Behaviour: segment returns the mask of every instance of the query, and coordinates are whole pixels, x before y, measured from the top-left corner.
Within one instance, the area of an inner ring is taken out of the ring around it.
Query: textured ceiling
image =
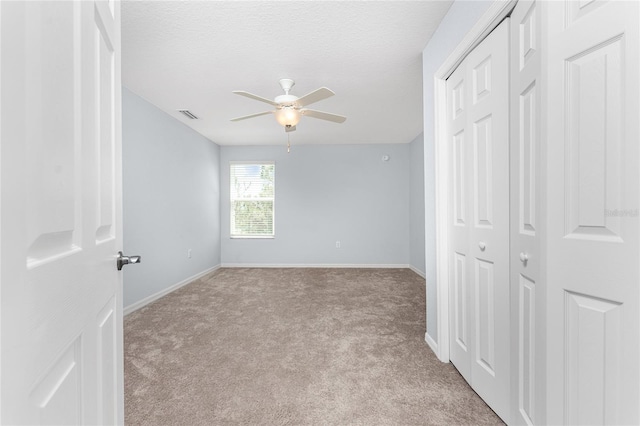
[[[291,144],[378,143],[408,143],[422,131],[422,93],[421,52],[450,5],[451,1],[316,1],[261,1],[187,2],[122,1],[122,79],[125,86],[220,145],[263,145],[286,144],[286,133],[271,114],[239,122],[229,122],[231,118],[269,110],[270,105],[232,94],[232,90],[245,90],[270,99],[283,93],[278,83],[281,78],[292,78],[297,83],[290,93],[300,96],[325,85],[337,94],[308,107],[347,116],[347,121],[341,125],[304,116],[291,136]],[[189,120],[176,112],[187,108],[201,119]]]

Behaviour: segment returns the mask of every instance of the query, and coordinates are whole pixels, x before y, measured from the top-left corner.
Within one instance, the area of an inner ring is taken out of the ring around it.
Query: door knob
[[[529,259],[529,257],[527,253],[521,252],[519,257],[522,263],[526,264]]]
[[[117,269],[120,271],[124,265],[131,264],[140,263],[141,261],[141,256],[124,256],[121,250],[118,252],[117,263]]]
[[[480,250],[484,251],[486,249],[486,245],[485,242],[480,241],[478,245],[479,245]]]

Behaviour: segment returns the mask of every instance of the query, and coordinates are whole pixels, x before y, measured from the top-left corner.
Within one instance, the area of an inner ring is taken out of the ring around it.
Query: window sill
[[[230,235],[230,239],[273,239],[276,237],[272,235],[262,236],[236,236],[232,235],[231,237]]]

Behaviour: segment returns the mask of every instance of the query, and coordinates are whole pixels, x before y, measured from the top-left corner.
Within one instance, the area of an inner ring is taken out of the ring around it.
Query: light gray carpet
[[[125,420],[128,425],[203,425],[226,424],[300,425],[501,424],[500,420],[469,387],[452,365],[440,363],[424,342],[425,320],[424,280],[410,270],[400,269],[221,269],[125,317]]]

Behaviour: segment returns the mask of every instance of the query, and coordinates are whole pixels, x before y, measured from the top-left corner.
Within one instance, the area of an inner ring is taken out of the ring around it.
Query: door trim
[[[470,52],[510,14],[518,0],[495,0],[492,4],[438,69],[434,74],[434,102],[435,194],[436,267],[437,309],[437,324],[438,340],[437,344],[428,334],[426,340],[441,362],[449,362],[449,346],[450,342],[449,333],[449,311],[448,307],[449,293],[449,271],[448,250],[449,244],[448,231],[449,227],[448,196],[448,184],[449,162],[447,144],[446,101],[446,80]]]

